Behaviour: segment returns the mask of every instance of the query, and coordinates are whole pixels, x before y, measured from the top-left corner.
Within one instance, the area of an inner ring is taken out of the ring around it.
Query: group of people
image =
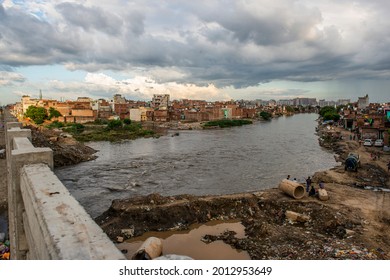
[[[312,183],[312,179],[309,175],[308,178],[306,180],[306,191],[309,195],[310,196],[315,196],[317,193],[317,191]],[[325,183],[321,180],[318,185],[319,189],[323,189],[325,188],[324,184]],[[291,180],[290,177],[290,175],[288,175],[287,178],[287,180]],[[291,181],[296,182],[297,182],[297,179],[295,178]],[[390,162],[389,165],[390,167]]]

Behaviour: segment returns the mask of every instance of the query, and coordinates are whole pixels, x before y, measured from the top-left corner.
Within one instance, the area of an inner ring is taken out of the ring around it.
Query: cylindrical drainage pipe
[[[283,179],[280,183],[279,185],[279,189],[283,191],[285,193],[296,199],[300,199],[304,197],[305,195],[305,189],[303,185],[296,182],[291,181],[291,180]]]

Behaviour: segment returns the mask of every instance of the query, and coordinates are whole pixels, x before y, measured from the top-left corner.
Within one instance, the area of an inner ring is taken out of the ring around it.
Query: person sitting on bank
[[[313,185],[312,184],[309,192],[309,196],[315,196],[316,195],[316,191]]]
[[[290,175],[287,175],[287,180],[290,180]]]
[[[325,182],[321,181],[319,183],[319,187],[320,189],[324,189],[325,188],[324,183]]]

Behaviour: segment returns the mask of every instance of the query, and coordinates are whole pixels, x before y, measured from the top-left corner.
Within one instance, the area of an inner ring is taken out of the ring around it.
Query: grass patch
[[[94,141],[106,141],[115,142],[125,140],[131,140],[136,139],[142,137],[147,137],[154,136],[155,132],[150,130],[146,130],[142,128],[141,124],[137,123],[132,123],[129,125],[125,125],[122,127],[115,127],[113,130],[108,127],[104,128],[100,127],[90,127],[86,126],[86,128],[84,132],[80,134],[74,134],[74,138],[79,141],[83,142]]]

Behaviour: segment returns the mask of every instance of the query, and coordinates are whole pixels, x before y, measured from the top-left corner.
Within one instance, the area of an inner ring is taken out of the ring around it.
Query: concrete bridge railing
[[[109,259],[125,259],[124,255],[120,252],[98,225],[93,220],[73,197],[53,172],[53,151],[48,148],[35,148],[31,142],[31,130],[22,128],[21,122],[7,122],[5,131],[8,183],[8,204],[9,228],[11,259],[96,259],[100,260]]]

